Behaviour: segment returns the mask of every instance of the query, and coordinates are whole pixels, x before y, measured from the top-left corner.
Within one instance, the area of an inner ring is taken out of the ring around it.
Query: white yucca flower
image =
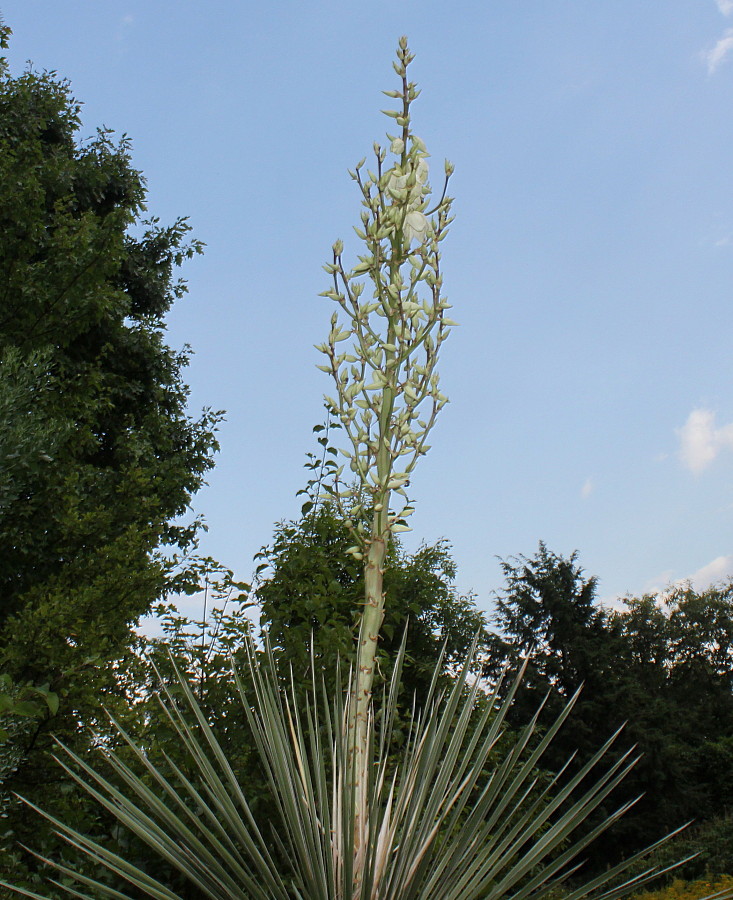
[[[430,224],[427,218],[423,212],[416,210],[412,210],[405,215],[404,230],[405,239],[409,245],[414,240],[422,242],[426,239]]]

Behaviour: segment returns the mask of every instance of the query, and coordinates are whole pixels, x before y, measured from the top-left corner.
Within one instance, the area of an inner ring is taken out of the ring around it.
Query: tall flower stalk
[[[444,315],[451,306],[443,296],[440,245],[452,221],[447,186],[454,167],[446,160],[442,191],[436,201],[430,195],[428,153],[423,142],[412,130],[411,106],[420,93],[406,71],[413,58],[404,36],[400,39],[394,66],[402,87],[383,93],[398,102],[399,109],[383,111],[396,125],[396,134],[387,134],[388,148],[374,143],[375,170],[364,169],[365,159],[350,173],[362,195],[361,227],[354,230],[366,249],[354,268],[344,266],[342,241],[333,244],[333,261],[324,267],[333,276],[333,286],[322,294],[337,303],[327,342],[317,348],[328,358],[320,368],[333,376],[336,397],[325,397],[331,412],[340,420],[351,445],[342,451],[356,480],[356,486],[344,484],[342,465],[330,490],[344,512],[356,542],[348,552],[365,563],[365,600],[359,628],[350,722],[357,808],[356,843],[366,820],[367,733],[379,635],[384,615],[383,575],[390,536],[408,528],[406,520],[412,511],[406,491],[418,459],[428,451],[427,438],[447,398],[441,393],[436,365],[440,348],[454,323]]]

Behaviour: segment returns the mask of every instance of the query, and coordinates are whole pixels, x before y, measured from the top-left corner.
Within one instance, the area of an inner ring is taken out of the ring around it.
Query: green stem
[[[365,603],[360,626],[358,642],[354,694],[352,701],[350,757],[355,780],[354,789],[354,848],[355,860],[363,859],[364,844],[369,813],[368,790],[368,727],[376,661],[378,637],[384,614],[383,577],[387,550],[388,530],[386,526],[386,511],[374,512],[373,532],[380,530],[379,536],[371,539],[365,565]]]
[[[350,752],[355,791],[354,849],[356,858],[361,858],[362,844],[369,814],[367,777],[368,727],[379,633],[384,615],[384,603],[383,578],[390,531],[389,526],[390,491],[387,486],[392,468],[390,429],[394,405],[394,388],[386,386],[383,392],[379,421],[379,442],[377,456],[377,471],[382,488],[373,513],[371,535],[364,567],[365,577],[365,602],[359,630],[350,722]],[[394,350],[388,353],[394,357]]]

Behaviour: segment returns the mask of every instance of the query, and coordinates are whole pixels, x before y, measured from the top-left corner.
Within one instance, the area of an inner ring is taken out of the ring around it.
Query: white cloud
[[[690,582],[694,590],[701,591],[713,584],[723,581],[729,577],[733,576],[733,555],[719,556],[706,565],[700,568],[685,580]]]
[[[716,0],[716,3],[721,14],[725,16],[731,15],[733,12],[733,0]]]
[[[719,556],[686,577],[673,579],[671,570],[661,573],[655,578],[648,581],[644,589],[644,593],[658,594],[665,598],[675,587],[690,585],[695,591],[700,592],[715,584],[719,583],[733,576],[733,554]]]
[[[712,75],[722,64],[733,49],[733,28],[728,28],[712,49],[703,54],[704,59],[707,65],[709,75]]]
[[[595,486],[592,478],[588,477],[585,481],[581,489],[581,496],[583,499],[587,499],[593,491]]]
[[[670,569],[660,572],[654,577],[645,581],[640,592],[631,592],[625,596],[634,596],[651,595],[655,596],[660,604],[670,597],[676,588],[690,586],[693,590],[699,593],[714,585],[719,584],[733,578],[733,553],[717,557],[688,576],[683,578],[674,578],[674,571]],[[598,601],[604,609],[624,611],[626,607],[623,596],[608,596]]]
[[[710,465],[722,450],[727,447],[733,447],[733,423],[719,428],[715,427],[715,413],[711,410],[701,408],[692,411],[683,427],[676,430],[680,441],[679,456],[685,466],[692,472],[697,475]]]
[[[639,594],[632,592],[632,596],[653,595],[657,597],[659,601],[663,601],[669,597],[676,588],[690,586],[697,592],[701,592],[715,584],[724,582],[733,577],[733,553],[717,557],[688,576],[683,578],[674,578],[674,571],[670,568],[645,581]],[[600,602],[604,607],[619,610],[625,610],[624,597],[607,597]]]

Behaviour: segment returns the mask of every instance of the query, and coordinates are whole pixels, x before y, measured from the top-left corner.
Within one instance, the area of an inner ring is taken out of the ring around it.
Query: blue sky
[[[0,13],[14,32],[9,55],[14,73],[29,61],[67,77],[84,106],[85,135],[103,124],[133,138],[134,163],[149,179],[149,212],[166,221],[187,214],[208,252],[184,268],[191,291],[169,317],[169,341],[196,351],[187,373],[193,410],[204,405],[227,410],[218,465],[194,506],[210,523],[203,548],[248,580],[254,553],[271,538],[273,522],[298,515],[304,462],[329,384],[313,346],[327,335],[330,302],[317,296],[328,280],[321,268],[338,236],[354,254],[360,201],[346,172],[387,129],[381,90],[396,86],[391,62],[398,37],[405,32],[416,55],[411,74],[424,91],[414,110],[415,126],[439,167],[446,155],[457,165],[452,185],[457,219],[444,246],[445,287],[460,326],[443,348],[440,379],[450,399],[411,487],[417,505],[408,546],[445,537],[453,543],[461,590],[473,589],[483,609],[502,582],[497,557],[533,553],[540,539],[563,555],[577,549],[585,571],[598,575],[604,601],[690,577],[698,587],[733,572],[733,0],[667,0],[663,3],[539,0],[312,2],[0,0]]]

